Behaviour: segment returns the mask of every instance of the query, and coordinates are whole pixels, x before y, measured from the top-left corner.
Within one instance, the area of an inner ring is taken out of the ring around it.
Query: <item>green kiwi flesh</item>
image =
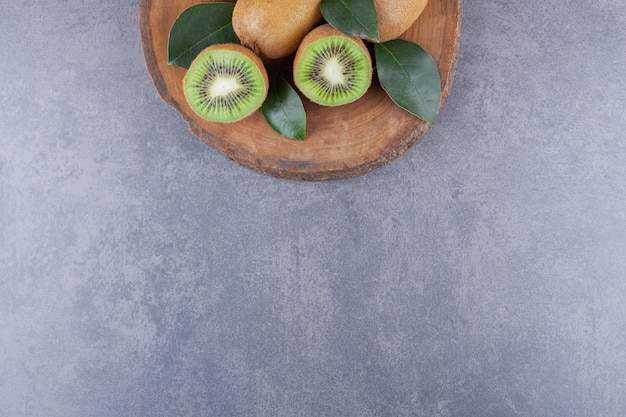
[[[266,72],[260,60],[255,56],[251,56],[252,52],[238,45],[223,45],[210,47],[201,52],[191,64],[183,81],[185,99],[196,114],[209,121],[228,123],[242,120],[258,109],[266,98],[268,86]]]
[[[371,75],[372,71],[371,62],[368,52],[351,39],[343,36],[329,36],[314,41],[300,53],[294,71],[294,81],[302,93],[313,102],[326,106],[337,106],[354,102],[364,95],[371,83]]]

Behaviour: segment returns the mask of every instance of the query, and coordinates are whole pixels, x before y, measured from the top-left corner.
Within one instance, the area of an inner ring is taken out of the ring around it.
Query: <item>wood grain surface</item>
[[[197,0],[141,0],[139,11],[140,29],[146,64],[158,92],[162,99],[177,110],[188,124],[192,133],[206,143],[240,164],[263,174],[297,180],[324,180],[354,177],[386,164],[401,154],[426,132],[429,125],[394,104],[376,81],[364,97],[352,104],[334,108],[318,106],[303,98],[307,117],[307,140],[297,141],[284,138],[272,131],[258,111],[245,120],[230,124],[212,123],[199,118],[186,103],[181,82],[187,70],[167,64],[167,45],[170,28],[180,13],[189,6],[202,2]],[[461,28],[461,0],[431,0],[418,20],[402,37],[420,45],[435,59],[440,72],[443,92],[442,103],[451,89],[457,62]],[[281,72],[286,78],[291,79],[291,57],[277,62],[267,62],[268,72]]]

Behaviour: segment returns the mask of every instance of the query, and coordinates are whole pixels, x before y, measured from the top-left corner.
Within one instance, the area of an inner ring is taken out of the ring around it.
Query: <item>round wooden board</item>
[[[182,80],[187,70],[167,64],[167,45],[170,28],[180,13],[190,5],[209,1],[187,0],[141,0],[139,11],[140,30],[146,63],[157,90],[162,99],[176,109],[188,124],[192,133],[206,143],[244,166],[264,174],[298,180],[324,180],[354,177],[384,165],[401,154],[426,132],[428,124],[395,105],[375,80],[364,97],[352,104],[334,108],[318,106],[304,99],[307,121],[307,139],[303,141],[285,139],[271,130],[259,111],[238,123],[224,124],[208,122],[198,117],[187,104],[183,94]],[[460,38],[462,0],[429,0],[428,5],[418,20],[402,37],[420,45],[435,59],[440,72],[443,92],[442,103],[450,91],[456,68]],[[288,67],[284,62],[273,67],[285,72],[285,76],[289,78]]]

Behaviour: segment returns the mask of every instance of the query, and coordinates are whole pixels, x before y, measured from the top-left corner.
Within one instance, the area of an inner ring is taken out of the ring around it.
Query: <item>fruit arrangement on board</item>
[[[226,123],[237,122],[260,110],[272,129],[284,137],[301,140],[306,139],[306,117],[302,97],[320,106],[339,106],[354,102],[364,96],[374,80],[378,81],[394,103],[428,123],[433,123],[441,103],[441,87],[438,69],[432,58],[420,45],[398,38],[416,22],[427,4],[427,0],[239,0],[234,3],[218,2],[196,4],[179,14],[170,31],[168,49],[168,63],[188,69],[183,81],[185,99],[196,114],[209,121]],[[287,78],[281,73],[272,74],[270,62],[288,60],[292,71]]]

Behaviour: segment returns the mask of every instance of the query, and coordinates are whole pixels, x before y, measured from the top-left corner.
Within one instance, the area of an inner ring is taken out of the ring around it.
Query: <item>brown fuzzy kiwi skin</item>
[[[377,12],[379,35],[379,41],[383,42],[397,38],[412,26],[426,7],[428,0],[374,0],[375,7]]]
[[[372,68],[372,64],[371,57],[366,45],[360,38],[348,35],[336,29],[329,24],[324,24],[314,29],[306,35],[299,46],[294,59],[293,70],[293,78],[296,79],[295,73],[300,59],[308,46],[314,42],[320,39],[333,36],[341,36],[353,40],[366,54],[369,63],[369,67]],[[372,76],[373,70],[370,70],[369,76],[371,85]]]
[[[264,64],[261,58],[251,50],[241,45],[235,44],[215,44],[206,48],[197,55],[193,62],[206,52],[213,50],[227,50],[241,53],[247,57],[258,67],[264,82],[264,95],[258,108],[253,110],[251,114],[259,108],[267,96],[269,89],[269,78]],[[183,85],[186,81],[186,75],[183,80]],[[238,121],[236,119],[232,122]]]
[[[264,59],[276,59],[283,58],[295,52],[304,36],[317,24],[322,20],[320,5],[322,0],[238,0],[235,5],[232,19],[233,29],[242,43]]]

